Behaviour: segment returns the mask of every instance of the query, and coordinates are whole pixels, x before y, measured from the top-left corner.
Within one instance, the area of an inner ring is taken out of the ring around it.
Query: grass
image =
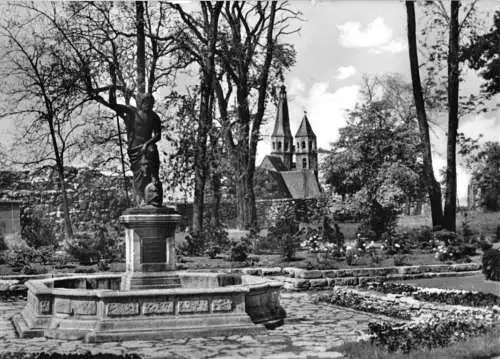
[[[384,349],[366,342],[352,343],[347,343],[337,349],[348,358],[365,359],[492,359],[500,355],[500,329],[497,328],[488,334],[468,339],[462,342],[451,345],[447,347],[432,349],[422,349],[411,352],[407,354],[399,353],[389,353]]]
[[[500,225],[500,212],[490,212],[468,211],[468,219],[472,230],[476,233],[481,233],[494,238],[497,225]],[[398,228],[403,230],[406,229],[417,228],[421,226],[432,226],[431,217],[420,215],[418,216],[400,216],[398,220]],[[459,212],[457,215],[456,226],[457,230],[461,232],[464,216],[464,212]]]
[[[486,280],[482,274],[464,277],[449,277],[445,278],[441,277],[436,278],[422,279],[406,280],[401,283],[414,285],[422,287],[431,288],[458,289],[463,290],[478,291],[486,293],[490,293],[500,295],[500,282],[490,281]]]

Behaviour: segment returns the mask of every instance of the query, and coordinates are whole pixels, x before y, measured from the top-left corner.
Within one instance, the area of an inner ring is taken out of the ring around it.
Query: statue
[[[139,207],[150,206],[162,206],[162,186],[159,180],[159,155],[156,143],[161,139],[161,122],[159,116],[153,111],[154,99],[152,95],[148,93],[139,93],[136,97],[137,109],[132,106],[119,105],[115,105],[119,113],[125,120],[127,135],[128,154],[130,161],[133,174],[133,185],[137,203]]]

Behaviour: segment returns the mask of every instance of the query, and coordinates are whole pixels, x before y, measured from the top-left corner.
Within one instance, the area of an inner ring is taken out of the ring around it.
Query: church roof
[[[279,96],[279,101],[277,110],[277,114],[274,128],[272,136],[281,137],[292,137],[290,127],[289,114],[286,93],[286,89],[284,85],[281,88]]]
[[[286,171],[287,169],[281,158],[277,156],[267,155],[266,155],[262,161],[259,167],[270,171],[278,172],[282,171]]]
[[[281,174],[284,172],[279,172],[260,167],[256,171],[254,179],[254,190],[256,198],[263,199],[263,200],[270,199],[280,199],[291,198],[291,194],[289,192]]]
[[[302,121],[296,134],[295,137],[313,137],[315,138],[316,136],[313,131],[309,121],[305,112]]]
[[[291,198],[295,199],[314,198],[319,196],[321,192],[320,187],[314,172],[311,170],[296,170],[294,171],[290,171],[280,172],[281,175],[291,196]]]

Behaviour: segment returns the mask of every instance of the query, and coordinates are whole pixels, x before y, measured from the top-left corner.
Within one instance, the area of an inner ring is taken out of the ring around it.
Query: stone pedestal
[[[170,271],[174,271],[176,266],[175,243],[175,233],[176,225],[180,222],[181,216],[172,209],[163,207],[135,208],[127,210],[120,218],[120,222],[125,225],[126,257],[126,271],[122,286],[124,290],[137,289],[168,287],[174,287],[177,282]]]

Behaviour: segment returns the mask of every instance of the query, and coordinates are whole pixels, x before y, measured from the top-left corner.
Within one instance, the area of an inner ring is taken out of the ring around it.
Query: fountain
[[[13,317],[14,325],[21,338],[43,336],[51,338],[83,340],[87,342],[98,342],[134,339],[154,339],[242,334],[254,334],[283,323],[285,313],[279,302],[281,283],[238,273],[211,273],[175,271],[175,255],[174,238],[175,228],[180,216],[170,208],[130,209],[120,218],[126,229],[126,272],[121,274],[104,274],[85,276],[73,276],[27,281],[28,302],[23,311]]]
[[[97,342],[136,339],[155,339],[184,337],[230,335],[240,333],[258,332],[282,324],[285,313],[279,302],[281,283],[234,273],[205,273],[176,271],[175,254],[175,228],[181,217],[173,209],[162,206],[162,186],[159,180],[159,157],[155,143],[160,139],[161,124],[158,116],[152,109],[154,101],[150,94],[139,93],[136,97],[137,108],[114,103],[115,110],[125,116],[128,136],[128,152],[130,160],[137,206],[126,211],[119,219],[125,227],[126,255],[126,273],[83,276],[73,276],[27,281],[28,302],[23,311],[13,317],[14,326],[21,337],[43,336],[52,338],[79,339],[88,342]]]

